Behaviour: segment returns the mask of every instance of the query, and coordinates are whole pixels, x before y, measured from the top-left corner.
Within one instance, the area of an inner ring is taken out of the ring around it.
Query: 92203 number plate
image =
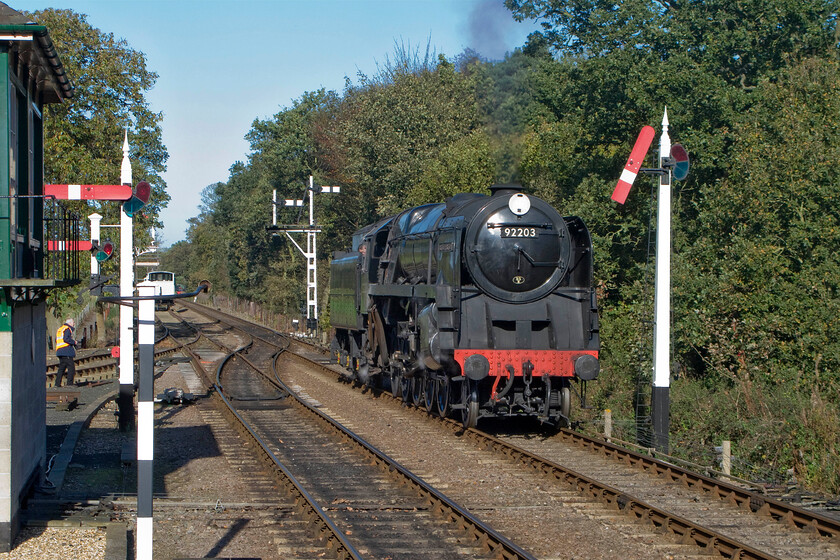
[[[537,238],[539,235],[539,229],[534,227],[510,227],[506,226],[501,228],[501,238]]]

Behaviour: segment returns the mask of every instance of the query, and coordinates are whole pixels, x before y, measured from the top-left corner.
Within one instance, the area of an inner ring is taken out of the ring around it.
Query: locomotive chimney
[[[489,187],[491,192],[491,196],[506,195],[512,195],[518,193],[525,192],[525,190],[520,184],[512,183],[506,183],[502,184],[495,184]]]

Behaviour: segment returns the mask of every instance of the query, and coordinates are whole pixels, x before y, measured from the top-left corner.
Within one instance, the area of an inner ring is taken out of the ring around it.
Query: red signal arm
[[[48,245],[47,247],[48,251],[89,251],[92,249],[92,245],[91,241],[84,240],[74,241],[48,240]]]
[[[129,185],[82,185],[60,184],[46,184],[44,187],[44,194],[62,200],[113,200],[124,201],[132,198],[132,187]]]
[[[654,128],[650,126],[644,126],[638,137],[611,198],[620,204],[624,204],[634,181],[651,144],[655,134]]]

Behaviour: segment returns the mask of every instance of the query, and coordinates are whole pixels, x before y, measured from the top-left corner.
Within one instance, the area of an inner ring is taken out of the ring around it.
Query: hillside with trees
[[[672,442],[692,441],[709,448],[724,438],[735,441],[740,475],[786,478],[791,469],[799,480],[828,492],[840,493],[840,293],[840,204],[840,115],[837,0],[689,1],[627,0],[605,4],[596,0],[506,0],[513,18],[539,18],[544,28],[502,61],[489,62],[470,50],[453,58],[401,47],[376,76],[360,76],[341,91],[309,91],[268,120],[255,120],[247,136],[251,151],[247,161],[233,164],[229,180],[206,187],[200,214],[191,220],[187,239],[168,250],[169,266],[193,285],[206,278],[221,292],[261,302],[280,313],[297,314],[303,299],[303,259],[291,244],[267,234],[274,188],[280,198],[300,198],[310,173],[318,184],[341,184],[342,195],[319,197],[321,285],[326,287],[329,253],[347,246],[353,230],[411,205],[439,201],[461,191],[484,192],[493,182],[515,180],[568,214],[582,216],[592,231],[601,310],[603,375],[589,395],[596,409],[611,408],[632,434],[637,406],[643,408],[650,373],[653,257],[648,252],[654,179],[640,178],[625,207],[613,203],[609,197],[639,129],[648,123],[657,127],[667,105],[673,139],[687,147],[693,157],[690,176],[674,185]],[[674,445],[688,457],[695,451]]]

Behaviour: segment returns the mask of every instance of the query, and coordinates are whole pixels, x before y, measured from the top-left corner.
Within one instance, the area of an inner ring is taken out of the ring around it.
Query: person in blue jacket
[[[62,326],[57,331],[55,340],[56,342],[56,355],[59,359],[59,366],[54,387],[60,387],[62,383],[62,379],[66,373],[68,386],[73,384],[75,375],[75,367],[74,358],[76,354],[75,348],[77,343],[73,337],[75,322],[73,318],[68,318]]]

